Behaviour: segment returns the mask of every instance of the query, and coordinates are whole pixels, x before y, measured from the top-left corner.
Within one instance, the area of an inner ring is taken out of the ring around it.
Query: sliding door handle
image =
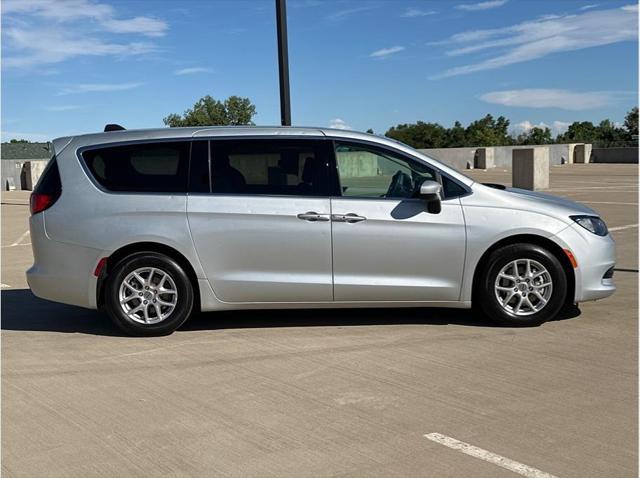
[[[358,222],[365,221],[366,217],[358,215],[354,213],[343,214],[335,214],[331,216],[331,219],[336,222],[356,223]]]
[[[311,222],[325,222],[330,220],[329,215],[325,214],[319,214],[313,211],[309,211],[311,212],[302,213],[297,215],[298,220],[299,219],[304,220]]]

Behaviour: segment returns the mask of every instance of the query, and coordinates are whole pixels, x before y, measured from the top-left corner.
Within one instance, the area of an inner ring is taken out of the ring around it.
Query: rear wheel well
[[[560,246],[551,240],[544,237],[530,234],[522,234],[505,238],[497,242],[484,252],[474,272],[472,295],[475,296],[481,276],[486,268],[488,259],[492,252],[504,246],[520,243],[534,244],[543,247],[553,254],[561,263],[567,279],[567,295],[566,300],[567,304],[573,304],[575,296],[575,276],[572,264],[566,254]]]
[[[196,274],[190,262],[185,256],[175,249],[164,244],[152,242],[140,242],[126,245],[115,251],[107,258],[107,262],[98,280],[97,297],[98,308],[105,304],[105,296],[104,298],[106,280],[110,272],[117,263],[123,258],[135,253],[144,252],[153,252],[163,254],[169,257],[177,262],[187,275],[193,288],[194,298],[194,309],[200,310],[200,299],[198,281]]]

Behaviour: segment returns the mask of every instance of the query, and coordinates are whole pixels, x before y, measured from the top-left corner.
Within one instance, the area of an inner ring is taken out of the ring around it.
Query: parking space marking
[[[9,248],[23,246],[29,246],[31,245],[30,241],[29,243],[14,244],[3,246],[1,247],[4,248]]]
[[[27,230],[13,243],[9,246],[16,246],[21,245],[22,241],[28,236],[29,236],[30,232],[31,231]]]
[[[633,205],[638,206],[638,203],[622,202],[614,202],[594,201],[579,201],[588,204],[599,204],[618,205]]]
[[[557,478],[556,476],[507,458],[450,437],[439,433],[430,433],[423,436],[432,441],[474,457],[478,458],[519,474],[528,478]]]
[[[631,225],[620,226],[609,228],[607,229],[610,231],[619,231],[634,228],[636,228],[640,225],[638,224],[629,224]]]
[[[7,284],[1,283],[0,284],[0,288],[11,288],[11,286]]]

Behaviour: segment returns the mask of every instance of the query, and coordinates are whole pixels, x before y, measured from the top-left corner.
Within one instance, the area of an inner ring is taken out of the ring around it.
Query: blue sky
[[[288,0],[288,12],[293,125],[332,126],[384,132],[392,125],[420,120],[450,125],[457,119],[464,124],[488,114],[508,116],[516,133],[543,122],[557,132],[575,120],[599,121],[605,117],[621,123],[627,111],[638,103],[638,9],[632,0],[450,0]],[[161,127],[164,115],[185,110],[206,93],[221,99],[231,95],[248,96],[257,107],[256,124],[279,124],[278,74],[273,0],[180,0],[3,0],[2,5],[2,140],[18,137],[37,140],[101,130],[106,123],[117,122],[128,128]]]

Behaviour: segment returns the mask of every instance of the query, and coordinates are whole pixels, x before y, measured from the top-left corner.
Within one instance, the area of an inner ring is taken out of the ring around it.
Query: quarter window
[[[186,192],[190,142],[159,142],[101,148],[85,151],[82,156],[91,174],[98,183],[108,190],[122,192]]]
[[[424,180],[437,180],[434,169],[426,165],[383,150],[366,146],[352,144],[336,143],[336,157],[342,197],[394,198],[411,198],[416,196]]]
[[[272,195],[311,196],[328,196],[328,165],[330,153],[330,143],[312,140],[286,140],[258,139],[254,140],[228,141],[220,140],[211,142],[211,192],[221,194]]]

